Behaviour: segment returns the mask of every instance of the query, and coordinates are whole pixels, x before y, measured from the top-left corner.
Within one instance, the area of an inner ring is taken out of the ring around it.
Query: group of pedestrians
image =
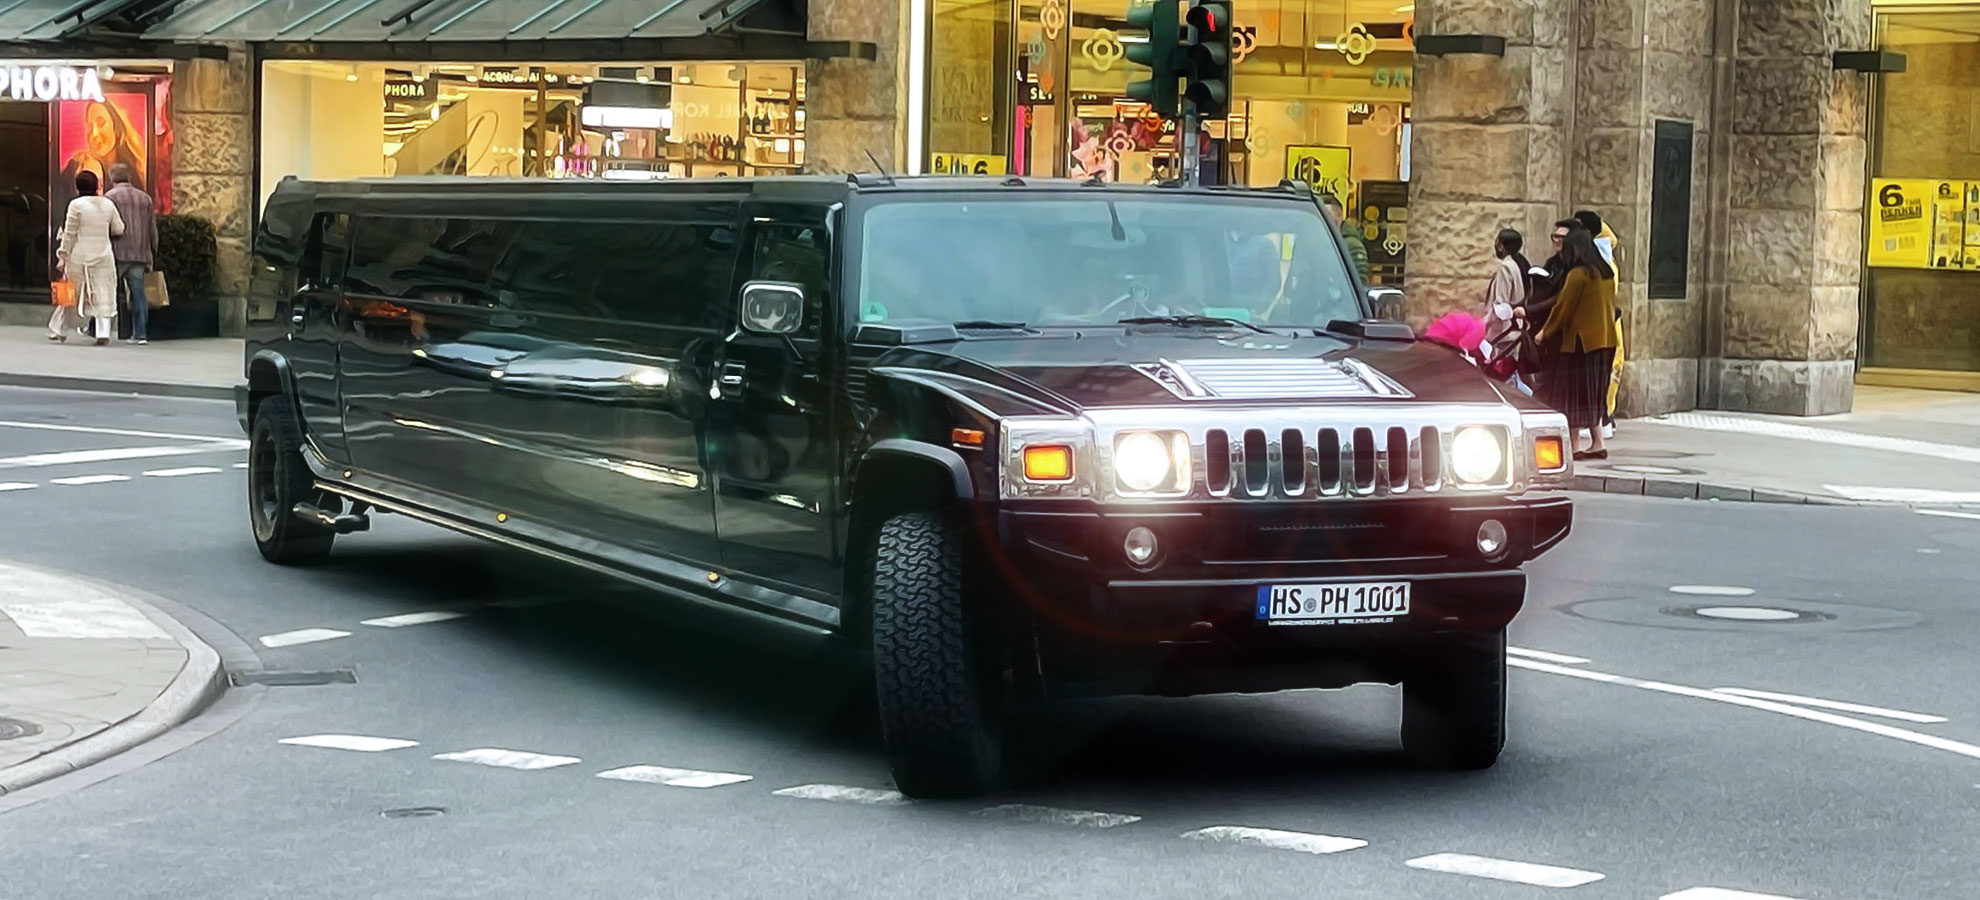
[[[1511,227],[1500,231],[1494,239],[1495,263],[1485,296],[1483,317],[1460,312],[1434,322],[1424,336],[1459,348],[1492,375],[1532,395],[1565,415],[1575,438],[1575,459],[1607,459],[1606,439],[1613,433],[1615,405],[1622,350],[1621,320],[1617,304],[1619,240],[1597,213],[1585,210],[1555,223],[1551,233],[1552,253],[1542,264],[1532,265],[1525,255],[1525,236]]]
[[[66,343],[71,330],[103,347],[115,336],[121,288],[125,305],[131,310],[133,344],[148,344],[148,303],[144,279],[155,261],[157,237],[152,199],[132,183],[131,167],[120,163],[109,169],[110,189],[99,196],[100,183],[97,174],[86,169],[76,175],[77,198],[69,204],[59,239],[56,257],[61,275],[74,292],[73,305],[57,303],[49,323],[49,340]],[[93,331],[81,331],[87,324]]]

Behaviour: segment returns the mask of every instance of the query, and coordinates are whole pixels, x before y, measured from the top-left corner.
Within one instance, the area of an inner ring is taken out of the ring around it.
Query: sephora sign
[[[105,100],[97,67],[59,66],[55,65],[37,66],[0,63],[0,99],[47,102],[62,100]]]

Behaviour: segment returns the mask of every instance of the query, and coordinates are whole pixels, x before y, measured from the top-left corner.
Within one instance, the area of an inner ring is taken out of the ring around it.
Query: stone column
[[[1569,27],[1573,0],[1418,0],[1416,14],[1418,34],[1492,34],[1507,37],[1506,56],[1416,56],[1405,308],[1411,324],[1419,327],[1447,311],[1480,309],[1493,270],[1492,241],[1502,227],[1521,229],[1536,262],[1546,255],[1546,227],[1555,219],[1564,198],[1564,133],[1569,117]]]
[[[904,0],[811,0],[808,10],[808,37],[814,41],[848,41],[876,43],[879,51],[876,60],[841,59],[811,60],[807,66],[805,171],[812,173],[835,174],[873,170],[869,153],[891,172],[905,172],[905,120],[906,6]]]
[[[1736,46],[1731,90],[1727,254],[1723,303],[1707,333],[1718,354],[1704,365],[1703,399],[1717,408],[1803,415],[1846,412],[1852,403],[1861,262],[1861,220],[1865,170],[1865,75],[1834,71],[1830,55],[1836,50],[1867,48],[1871,29],[1870,0],[1737,0]]]
[[[212,290],[218,302],[219,333],[226,337],[244,334],[254,196],[253,83],[250,55],[244,45],[230,46],[227,60],[197,59],[175,63],[172,79],[171,116],[174,132],[172,204],[174,213],[202,217],[213,225],[218,239],[218,257]]]
[[[1625,367],[1618,396],[1618,416],[1638,416],[1693,408],[1696,401],[1706,238],[1707,180],[1712,120],[1714,33],[1713,0],[1583,0],[1578,4],[1576,101],[1570,209],[1593,209],[1619,237],[1618,305],[1623,317]],[[1689,230],[1687,286],[1682,296],[1650,300],[1648,286],[1653,188],[1654,138],[1658,119],[1692,124],[1690,213],[1679,226]]]

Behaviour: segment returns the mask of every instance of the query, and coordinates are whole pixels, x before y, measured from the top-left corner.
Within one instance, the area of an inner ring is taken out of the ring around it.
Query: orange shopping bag
[[[51,294],[54,305],[72,307],[78,302],[74,283],[64,280],[59,280],[51,283]]]

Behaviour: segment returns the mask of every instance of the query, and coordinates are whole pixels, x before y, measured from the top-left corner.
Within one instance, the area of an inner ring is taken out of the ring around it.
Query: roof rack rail
[[[1282,179],[1278,186],[1278,190],[1287,191],[1303,198],[1311,198],[1315,195],[1311,185],[1303,180],[1287,179]]]

